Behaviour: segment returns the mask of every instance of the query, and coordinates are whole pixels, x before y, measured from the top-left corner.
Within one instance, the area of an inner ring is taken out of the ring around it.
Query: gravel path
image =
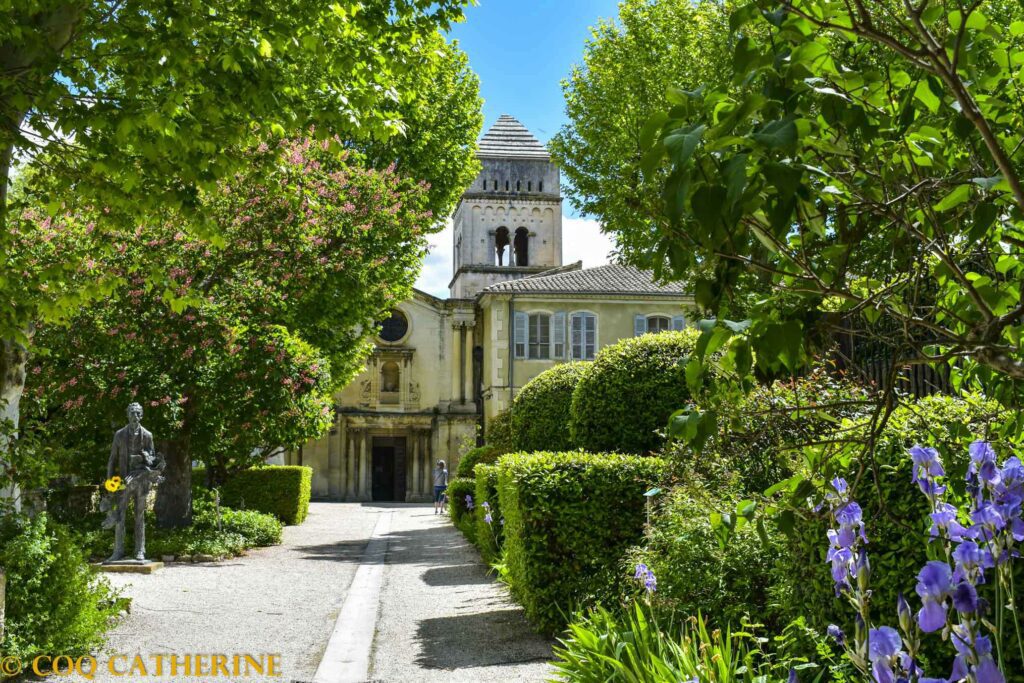
[[[550,677],[551,642],[533,633],[520,608],[508,599],[503,589],[486,572],[478,553],[451,524],[447,516],[434,516],[432,507],[402,505],[393,518],[372,669],[373,681],[443,681],[448,682],[543,681]]]
[[[355,505],[312,503],[307,520],[299,526],[285,527],[282,545],[251,550],[246,556],[211,564],[170,564],[151,575],[107,574],[111,581],[133,599],[131,613],[109,637],[107,653],[97,656],[101,663],[95,681],[169,680],[155,677],[114,677],[106,670],[106,654],[114,653],[150,655],[160,653],[280,654],[281,678],[231,677],[233,681],[281,680],[311,681],[380,509]],[[178,679],[198,681],[204,678]]]
[[[113,654],[142,655],[150,662],[153,654],[279,654],[280,677],[234,676],[218,680],[245,681],[312,681],[379,515],[392,515],[371,664],[373,681],[544,681],[550,674],[551,643],[533,633],[520,611],[486,573],[476,552],[443,516],[434,516],[432,507],[424,505],[313,503],[305,524],[285,528],[283,545],[251,551],[244,557],[213,564],[170,564],[153,575],[107,574],[112,583],[133,599],[131,612],[110,635],[105,653],[96,653],[100,664],[91,682],[107,683],[142,680],[158,683],[172,679],[168,676],[114,676],[107,671],[107,658]],[[176,681],[212,680],[207,671],[205,676],[177,677]],[[75,675],[61,680],[86,680]]]

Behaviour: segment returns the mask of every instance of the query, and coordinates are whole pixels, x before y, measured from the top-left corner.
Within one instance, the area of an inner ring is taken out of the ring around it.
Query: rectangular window
[[[550,355],[550,316],[546,314],[531,314],[529,317],[529,333],[528,356],[531,359],[548,359]]]
[[[667,331],[671,329],[671,322],[670,318],[663,316],[651,316],[647,318],[647,329],[648,333],[655,333]]]
[[[571,336],[572,356],[573,360],[593,360],[596,352],[596,316],[588,313],[574,313],[571,319]]]

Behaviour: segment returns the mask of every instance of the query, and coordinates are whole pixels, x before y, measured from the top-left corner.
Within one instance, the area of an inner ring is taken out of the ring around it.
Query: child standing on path
[[[433,474],[434,493],[435,515],[440,513],[445,490],[448,484],[449,473],[443,460],[439,460]]]

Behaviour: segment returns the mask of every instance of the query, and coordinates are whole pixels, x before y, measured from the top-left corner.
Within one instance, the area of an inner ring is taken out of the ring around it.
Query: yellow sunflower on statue
[[[124,488],[124,483],[120,476],[113,476],[105,481],[104,486],[108,492],[114,493]]]

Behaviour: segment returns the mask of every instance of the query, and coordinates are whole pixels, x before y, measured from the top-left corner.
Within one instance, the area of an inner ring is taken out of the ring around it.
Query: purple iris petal
[[[869,652],[869,659],[873,662],[894,656],[900,651],[902,642],[900,637],[897,631],[891,627],[885,626],[875,629],[870,629],[868,638]]]
[[[991,640],[986,636],[978,636],[975,640],[975,651],[978,657],[978,665],[974,667],[975,679],[978,683],[1005,683],[1005,678],[999,670],[991,654],[992,650]]]
[[[946,623],[946,599],[952,591],[952,571],[947,563],[939,561],[930,561],[920,570],[915,590],[922,599],[922,607],[917,616],[918,624],[923,632],[934,632],[944,627]]]
[[[834,639],[840,646],[844,642],[845,636],[842,630],[838,625],[834,624],[830,624],[827,628],[828,635]]]
[[[921,609],[917,615],[918,624],[922,631],[929,633],[937,631],[943,628],[946,623],[946,604],[932,601],[925,601]]]
[[[958,584],[954,590],[952,598],[954,607],[958,612],[966,614],[971,614],[976,612],[978,608],[978,596],[975,587],[967,581],[963,581]]]
[[[952,551],[952,556],[956,564],[956,569],[953,576],[953,581],[969,580],[975,584],[984,582],[984,569],[994,567],[994,561],[991,553],[986,547],[980,547],[974,540],[964,540]]]
[[[972,461],[968,471],[968,476],[977,475],[983,481],[990,485],[998,484],[1000,479],[1000,472],[995,462],[996,455],[991,445],[983,441],[974,441],[969,448],[970,457]]]
[[[917,575],[918,581],[916,591],[922,597],[938,597],[947,595],[952,589],[951,569],[947,563],[940,561],[928,561]]]
[[[639,579],[643,578],[649,571],[647,565],[643,563],[637,563],[636,568],[634,579]]]
[[[978,664],[975,668],[975,680],[979,683],[1005,683],[1005,679],[1003,675],[999,670],[997,664],[991,656],[987,656],[981,658]]]
[[[940,502],[936,504],[934,512],[930,514],[932,521],[932,526],[929,534],[934,538],[938,536],[941,531],[945,531],[948,537],[954,541],[959,541],[963,539],[967,533],[967,529],[959,523],[957,515],[957,508],[950,504],[944,502]]]
[[[896,681],[891,665],[884,660],[879,660],[872,663],[872,678],[875,683],[896,683]]]

